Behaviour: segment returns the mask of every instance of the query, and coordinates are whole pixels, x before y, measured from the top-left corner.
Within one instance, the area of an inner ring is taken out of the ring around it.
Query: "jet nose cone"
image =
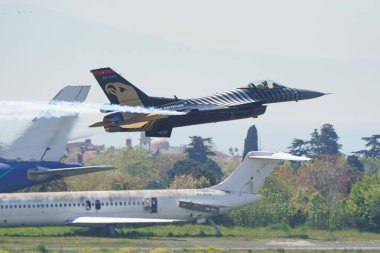
[[[326,95],[326,94],[321,92],[309,90],[302,89],[298,89],[298,91],[300,95],[300,100],[312,99],[315,98],[320,97],[324,95]]]

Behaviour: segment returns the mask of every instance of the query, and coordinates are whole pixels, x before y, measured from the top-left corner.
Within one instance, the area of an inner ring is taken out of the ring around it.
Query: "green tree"
[[[167,172],[169,182],[172,183],[172,182],[176,176],[186,175],[190,175],[191,176],[195,179],[199,179],[203,177],[207,179],[211,185],[212,185],[216,184],[217,180],[214,173],[210,170],[208,168],[206,165],[192,159],[184,159],[176,162],[171,169]]]
[[[367,157],[363,157],[361,160],[363,163],[364,171],[364,175],[369,176],[371,176],[379,172],[380,170],[380,158]]]
[[[332,124],[325,124],[321,126],[320,131],[316,128],[311,134],[311,138],[309,141],[300,139],[293,139],[291,146],[288,147],[291,154],[303,156],[304,155],[314,157],[321,155],[335,155],[339,154],[339,150],[341,149],[342,145],[338,143],[339,138]]]
[[[211,185],[215,184],[222,178],[223,174],[219,165],[215,161],[211,160],[208,156],[212,156],[216,154],[211,150],[212,144],[212,138],[203,138],[199,136],[190,136],[191,142],[185,150],[188,158],[176,161],[167,174],[168,175],[169,183],[173,180],[175,176],[184,175],[190,175],[197,179],[204,177],[208,179]]]
[[[349,155],[351,156],[347,156],[346,160],[349,165],[353,168],[361,172],[365,171],[364,170],[364,166],[363,162],[360,161],[358,156],[354,155]]]
[[[355,226],[361,229],[365,230],[376,231],[380,231],[380,172],[372,176],[366,177],[361,181],[359,181],[353,185],[349,196],[347,201],[347,205],[348,213],[351,215],[352,219],[351,223]]]
[[[311,138],[309,142],[308,140],[309,146],[309,152],[310,156],[315,156],[321,152],[319,152],[321,147],[322,146],[320,142],[321,140],[320,135],[318,129],[314,129],[312,133],[311,134]]]
[[[159,175],[158,170],[154,167],[152,159],[148,157],[145,151],[139,148],[125,148],[121,149],[110,149],[105,152],[98,155],[96,157],[91,164],[109,164],[114,166],[120,170],[123,173],[127,175],[138,179],[142,188],[151,182],[159,179]]]
[[[310,141],[310,144],[312,148],[314,155],[327,155],[325,154],[334,155],[339,154],[339,150],[340,150],[342,146],[338,142],[339,138],[332,124],[324,124],[320,129],[320,133],[315,129],[313,133],[311,135],[312,137]]]
[[[275,173],[270,174],[263,186],[258,192],[263,195],[263,199],[233,211],[227,215],[229,219],[227,220],[235,225],[250,226],[265,226],[270,224],[283,223],[288,223],[287,219],[289,216],[290,209],[289,200],[292,193],[291,187],[290,185],[283,176],[275,171]]]
[[[368,150],[362,150],[355,152],[354,153],[366,156],[367,157],[380,157],[380,135],[373,135],[370,137],[363,137],[362,140],[366,142],[365,146],[368,148],[370,149]]]
[[[189,159],[192,159],[199,162],[205,162],[208,158],[208,156],[213,156],[216,154],[211,150],[212,146],[212,138],[203,138],[199,136],[192,136],[190,137],[191,141],[187,148],[185,150]]]
[[[258,151],[258,134],[255,125],[252,125],[248,130],[247,135],[245,139],[244,145],[244,149],[242,159],[244,159],[248,152],[253,151]]]
[[[175,189],[187,189],[202,188],[209,187],[210,185],[210,183],[208,179],[204,177],[201,177],[198,179],[193,178],[191,175],[177,175],[179,176],[175,176],[170,185],[170,188]]]
[[[291,146],[288,147],[290,153],[294,155],[301,156],[310,156],[310,149],[309,142],[301,139],[295,139],[297,138],[293,139]]]

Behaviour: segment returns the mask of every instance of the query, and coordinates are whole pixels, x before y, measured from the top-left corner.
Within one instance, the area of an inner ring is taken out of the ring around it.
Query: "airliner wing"
[[[4,150],[4,158],[13,159],[19,159],[27,161],[35,160],[37,161],[41,160],[50,161],[59,161],[64,152],[66,144],[68,140],[70,132],[77,118],[77,114],[70,116],[65,116],[58,118],[35,118],[28,129],[17,139],[10,145],[9,149]],[[90,89],[90,86],[66,86],[54,97],[51,103],[63,101],[66,102],[83,102],[86,98]]]
[[[96,225],[117,224],[135,224],[154,223],[165,223],[182,222],[186,220],[172,219],[164,219],[142,218],[135,218],[113,217],[79,217],[72,220],[70,220],[66,222],[67,224],[88,225]]]
[[[51,169],[40,167],[36,169],[29,169],[28,172],[28,179],[33,180],[43,180],[47,178],[48,177],[56,175],[57,176],[65,177],[79,175],[109,170],[116,169],[115,167],[106,165],[104,166],[91,166],[81,167],[63,168]]]

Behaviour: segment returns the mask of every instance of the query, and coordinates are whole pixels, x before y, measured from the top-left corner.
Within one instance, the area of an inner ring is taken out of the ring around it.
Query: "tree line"
[[[249,226],[264,226],[272,224],[280,224],[292,227],[303,226],[318,229],[332,229],[355,228],[371,231],[380,231],[380,155],[379,134],[363,138],[366,149],[360,150],[352,155],[346,156],[340,152],[342,146],[339,142],[339,137],[331,124],[326,124],[312,131],[309,140],[294,139],[289,147],[289,152],[295,155],[312,157],[312,161],[303,163],[285,162],[279,166],[275,170],[267,179],[260,192],[263,196],[262,200],[234,211],[227,215],[220,216],[217,220],[219,224]],[[216,155],[211,138],[203,138],[199,136],[191,136],[189,143],[181,155],[148,154],[145,150],[138,148],[109,149],[105,152],[96,156],[88,165],[97,164],[110,164],[116,166],[118,170],[66,178],[56,182],[33,187],[25,191],[125,190],[134,189],[191,188],[198,188],[207,187],[218,183],[229,175],[236,166],[236,160],[222,161]],[[244,155],[249,151],[258,150],[258,139],[256,126],[252,126],[248,131],[244,144]],[[231,149],[232,154],[236,155],[238,150]]]

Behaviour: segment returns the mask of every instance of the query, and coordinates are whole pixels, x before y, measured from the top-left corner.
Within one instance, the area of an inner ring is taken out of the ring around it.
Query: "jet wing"
[[[97,122],[90,126],[91,127],[97,127],[118,126],[122,128],[140,128],[156,120],[169,117],[167,116],[169,115],[152,113],[151,114],[143,113],[126,113],[118,112],[116,113],[110,114],[104,117],[102,122]]]
[[[62,168],[52,169],[41,167],[36,168],[38,169],[32,169],[28,170],[28,179],[33,180],[44,180],[49,177],[54,176],[58,176],[65,177],[79,175],[103,171],[116,169],[115,167],[107,165],[103,166],[90,166],[82,167]]]
[[[100,217],[96,216],[98,217],[79,217],[72,220],[67,221],[66,224],[88,225],[96,225],[117,224],[135,224],[154,223],[167,223],[182,222],[186,220],[173,219],[169,219],[149,218],[135,218],[113,217]]]

